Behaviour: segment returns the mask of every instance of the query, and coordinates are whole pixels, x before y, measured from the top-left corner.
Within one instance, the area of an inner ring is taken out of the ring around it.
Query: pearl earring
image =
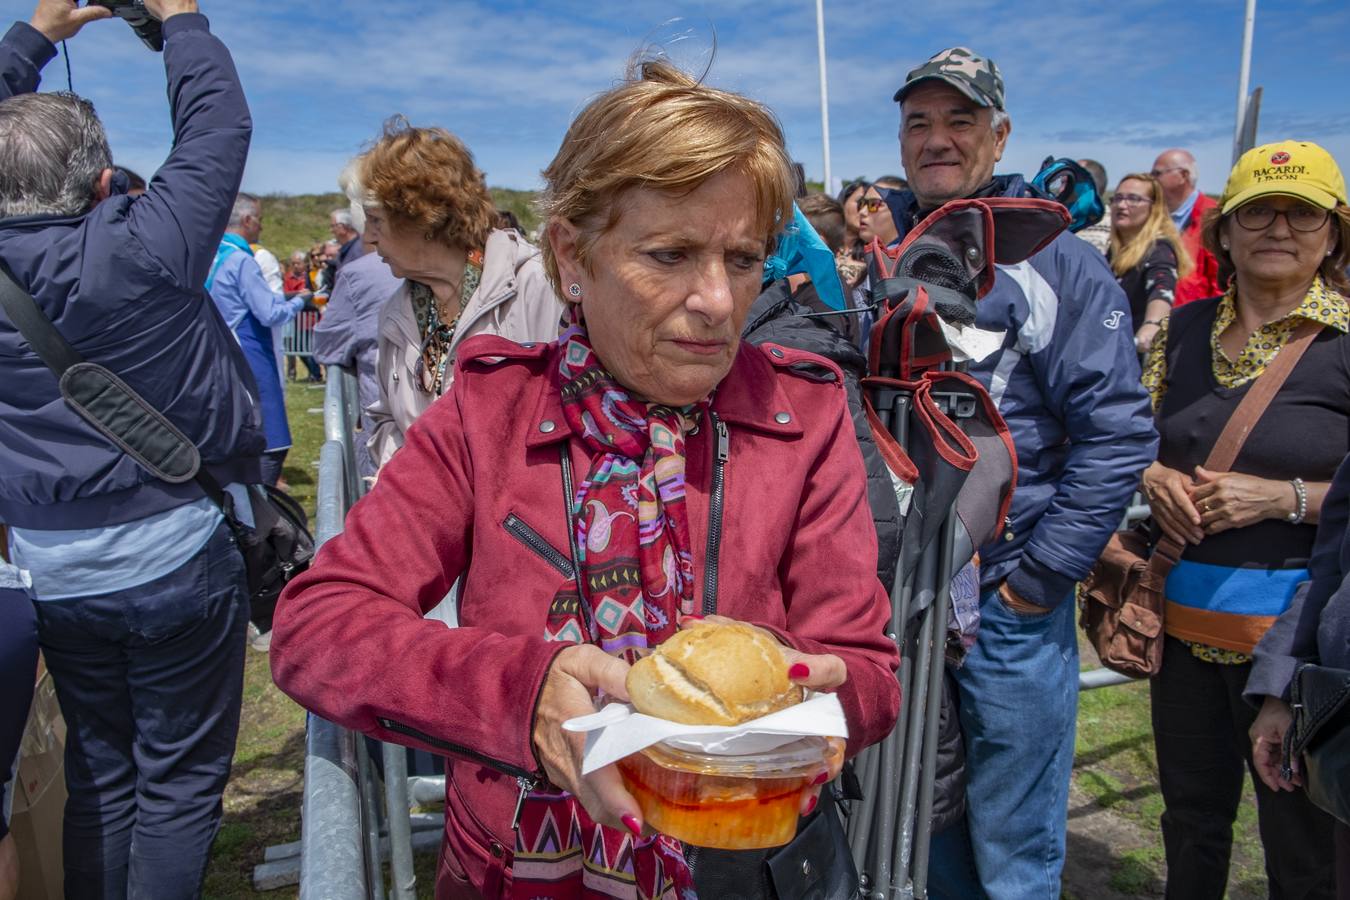
[[[580,298],[582,294],[582,289],[580,285],[574,282],[575,283],[570,284],[567,290],[570,297],[574,298]]]

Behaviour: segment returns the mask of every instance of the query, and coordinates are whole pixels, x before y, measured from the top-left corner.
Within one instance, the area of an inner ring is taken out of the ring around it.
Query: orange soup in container
[[[648,827],[694,846],[732,850],[770,848],[788,843],[796,833],[803,792],[827,766],[829,758],[843,753],[843,741],[818,737],[805,737],[769,751],[750,755],[726,756],[691,751],[662,742],[619,760],[617,765],[625,787],[636,799]]]

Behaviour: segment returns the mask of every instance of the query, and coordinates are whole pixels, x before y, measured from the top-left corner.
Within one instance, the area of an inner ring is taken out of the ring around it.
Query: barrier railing
[[[286,324],[283,334],[283,351],[285,356],[309,356],[313,354],[314,338],[314,330],[320,319],[320,311],[309,309],[301,311]]]

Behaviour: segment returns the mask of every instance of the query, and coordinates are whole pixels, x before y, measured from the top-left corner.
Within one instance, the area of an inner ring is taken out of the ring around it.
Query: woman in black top
[[[1192,265],[1168,213],[1159,182],[1148,174],[1131,174],[1123,178],[1110,201],[1111,236],[1107,256],[1118,281],[1128,297],[1137,347],[1141,353],[1147,350],[1162,321],[1170,312],[1177,280],[1189,272]]]

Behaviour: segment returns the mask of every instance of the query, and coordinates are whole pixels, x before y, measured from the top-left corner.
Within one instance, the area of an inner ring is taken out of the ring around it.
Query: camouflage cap
[[[895,102],[901,102],[914,86],[924,81],[939,80],[950,85],[981,106],[1004,110],[1004,84],[1000,71],[994,62],[978,55],[968,48],[955,47],[942,50],[908,73],[904,84],[894,95]]]

